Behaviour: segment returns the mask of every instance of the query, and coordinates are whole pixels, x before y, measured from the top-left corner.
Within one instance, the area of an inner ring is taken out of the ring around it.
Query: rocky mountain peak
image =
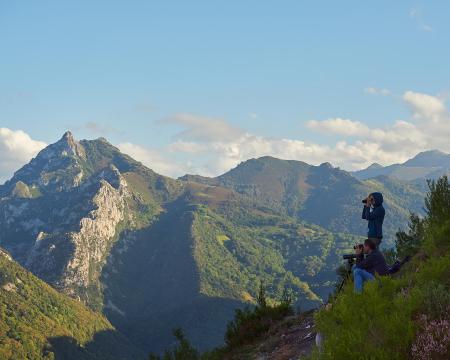
[[[62,156],[72,155],[77,156],[83,158],[85,157],[85,152],[83,146],[76,140],[71,132],[65,132],[60,140],[54,144],[51,145],[47,148],[54,150],[53,155]]]
[[[62,139],[66,140],[67,141],[74,141],[74,139],[73,135],[71,131],[66,131],[63,135]]]
[[[376,163],[373,163],[365,169],[367,170],[376,169],[380,169],[384,167],[378,163],[374,162]]]
[[[39,189],[39,191],[51,191],[55,190],[60,191],[79,185],[84,176],[82,164],[86,158],[86,152],[82,144],[76,140],[71,132],[67,131],[59,141],[49,145],[41,151],[31,161],[16,172],[11,180],[7,181],[3,187],[0,187],[0,195],[12,195],[22,197],[31,197],[30,189]]]
[[[320,168],[329,169],[333,169],[333,168],[332,164],[328,162],[325,162],[319,165]]]

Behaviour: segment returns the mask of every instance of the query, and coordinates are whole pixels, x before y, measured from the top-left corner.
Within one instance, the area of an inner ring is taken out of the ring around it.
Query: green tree
[[[432,228],[438,228],[450,221],[450,184],[447,176],[443,176],[437,180],[432,180],[428,181],[429,192],[427,194],[425,200],[425,216],[422,218],[415,214],[410,215],[409,227],[408,231],[399,231],[396,235],[396,246],[397,254],[402,257],[408,255],[414,255],[418,251],[425,240],[426,234],[431,232]]]
[[[162,358],[162,359],[158,356],[150,353],[149,360],[199,360],[200,356],[199,352],[194,348],[186,338],[184,333],[181,328],[176,328],[178,329],[174,329],[173,334],[177,341],[178,342],[177,346],[170,350],[166,350]]]
[[[260,308],[264,308],[267,307],[267,300],[266,293],[266,289],[264,285],[263,281],[261,281],[257,297],[257,303]]]
[[[425,221],[421,218],[415,214],[410,214],[410,220],[408,226],[408,231],[401,230],[396,233],[396,240],[395,244],[397,253],[397,255],[401,257],[413,255],[417,252],[421,245],[424,239],[425,229]]]
[[[428,181],[429,191],[425,199],[425,207],[427,215],[427,218],[426,218],[428,225],[439,225],[444,222],[449,221],[450,217],[450,185],[447,176],[443,176],[436,181]]]

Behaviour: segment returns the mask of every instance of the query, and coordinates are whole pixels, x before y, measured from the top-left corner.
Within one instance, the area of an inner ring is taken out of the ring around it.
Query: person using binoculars
[[[375,274],[382,276],[389,273],[389,268],[387,265],[384,257],[373,239],[367,239],[364,243],[355,246],[356,263],[352,270],[353,274],[355,292],[360,293],[362,292],[364,283],[367,281],[371,281],[375,279]]]
[[[367,237],[375,243],[377,248],[378,248],[380,244],[383,237],[383,232],[382,228],[385,215],[385,210],[383,206],[383,196],[380,192],[375,192],[370,194],[366,199],[362,200],[364,204],[362,215],[362,219],[368,220],[368,230]]]

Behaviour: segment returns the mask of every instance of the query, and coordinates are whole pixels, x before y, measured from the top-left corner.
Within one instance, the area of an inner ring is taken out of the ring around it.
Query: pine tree
[[[409,228],[407,232],[403,231],[396,232],[396,246],[397,254],[402,257],[408,255],[414,255],[419,249],[425,240],[425,234],[429,233],[431,228],[435,227],[439,227],[443,224],[450,223],[450,184],[447,176],[443,176],[437,180],[432,180],[428,181],[429,192],[427,194],[425,200],[425,216],[422,218],[415,214],[410,214]]]
[[[260,308],[266,308],[267,306],[266,290],[264,285],[263,281],[261,281],[257,297],[257,303]]]

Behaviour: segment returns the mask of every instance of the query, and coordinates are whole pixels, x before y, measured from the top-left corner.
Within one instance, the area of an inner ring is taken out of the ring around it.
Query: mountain
[[[13,261],[11,256],[0,248],[0,359],[65,359],[69,360],[112,359],[145,359],[145,355],[135,348],[126,338],[116,331],[105,317],[90,310],[80,303],[58,292]]]
[[[36,158],[15,173],[13,178],[0,187],[2,213],[0,217],[1,228],[0,233],[1,244],[12,254],[14,258],[33,272],[67,294],[78,297],[94,306],[99,309],[101,288],[98,282],[102,268],[111,247],[118,235],[119,228],[128,226],[137,227],[160,212],[159,202],[169,199],[177,190],[178,184],[174,181],[156,174],[130,158],[122,154],[103,139],[77,142],[70,133],[66,133],[61,140],[41,151]],[[147,190],[146,197],[141,194],[138,186],[143,186]]]
[[[356,234],[365,234],[367,224],[360,220],[362,207],[361,201],[369,192],[380,191],[385,194],[385,205],[388,212],[385,221],[385,243],[393,245],[395,231],[405,223],[409,215],[409,211],[421,212],[423,204],[423,197],[425,189],[421,186],[381,176],[373,179],[362,181],[357,179],[348,172],[332,167],[329,163],[313,166],[300,161],[282,160],[270,157],[264,157],[257,159],[252,159],[242,163],[235,168],[217,178],[209,178],[187,175],[180,180],[198,182],[232,189],[248,199],[266,207],[309,223],[317,224],[331,231]]]
[[[226,345],[198,356],[192,355],[196,351],[186,342],[181,333],[177,334],[178,342],[167,354],[177,354],[180,359],[217,360],[265,359],[269,360],[290,359],[359,359],[363,356],[375,359],[448,359],[450,354],[449,319],[450,289],[450,185],[447,177],[444,176],[428,184],[426,211],[422,217],[412,216],[407,230],[400,231],[395,251],[402,258],[408,259],[391,276],[381,276],[375,281],[365,281],[362,293],[355,292],[353,281],[347,278],[347,267],[341,268],[342,287],[331,296],[326,305],[316,310],[294,314],[288,297],[276,304],[267,304],[262,290],[256,307],[237,312],[225,335]],[[359,312],[355,322],[355,309],[365,309]]]
[[[352,173],[355,177],[363,180],[383,175],[393,178],[406,181],[420,180],[429,179],[427,178],[435,179],[444,174],[448,174],[450,170],[450,155],[437,150],[432,150],[419,153],[413,158],[401,164],[394,164],[389,166],[383,167],[378,164],[374,164],[363,170],[356,171]]]
[[[378,163],[375,163],[371,164],[368,168],[367,166],[366,170],[377,170],[383,168],[383,166]]]
[[[423,194],[421,188],[411,184],[385,177],[361,181],[351,175],[326,163],[318,166],[266,157],[248,160],[222,176],[211,178],[189,175],[177,180],[161,176],[118,150],[104,139],[77,141],[69,131],[57,142],[44,149],[0,188],[0,244],[23,266],[58,290],[105,314],[109,321],[143,351],[159,352],[172,344],[172,328],[182,327],[191,341],[202,350],[222,343],[227,321],[231,319],[235,309],[255,303],[260,282],[266,284],[270,301],[281,298],[285,288],[291,289],[297,296],[296,305],[306,309],[318,306],[332,291],[336,277],[335,269],[342,262],[341,257],[366,231],[366,224],[361,219],[361,199],[371,191],[380,190],[387,194],[386,244],[392,243],[394,233],[408,218],[409,210],[421,209]]]

